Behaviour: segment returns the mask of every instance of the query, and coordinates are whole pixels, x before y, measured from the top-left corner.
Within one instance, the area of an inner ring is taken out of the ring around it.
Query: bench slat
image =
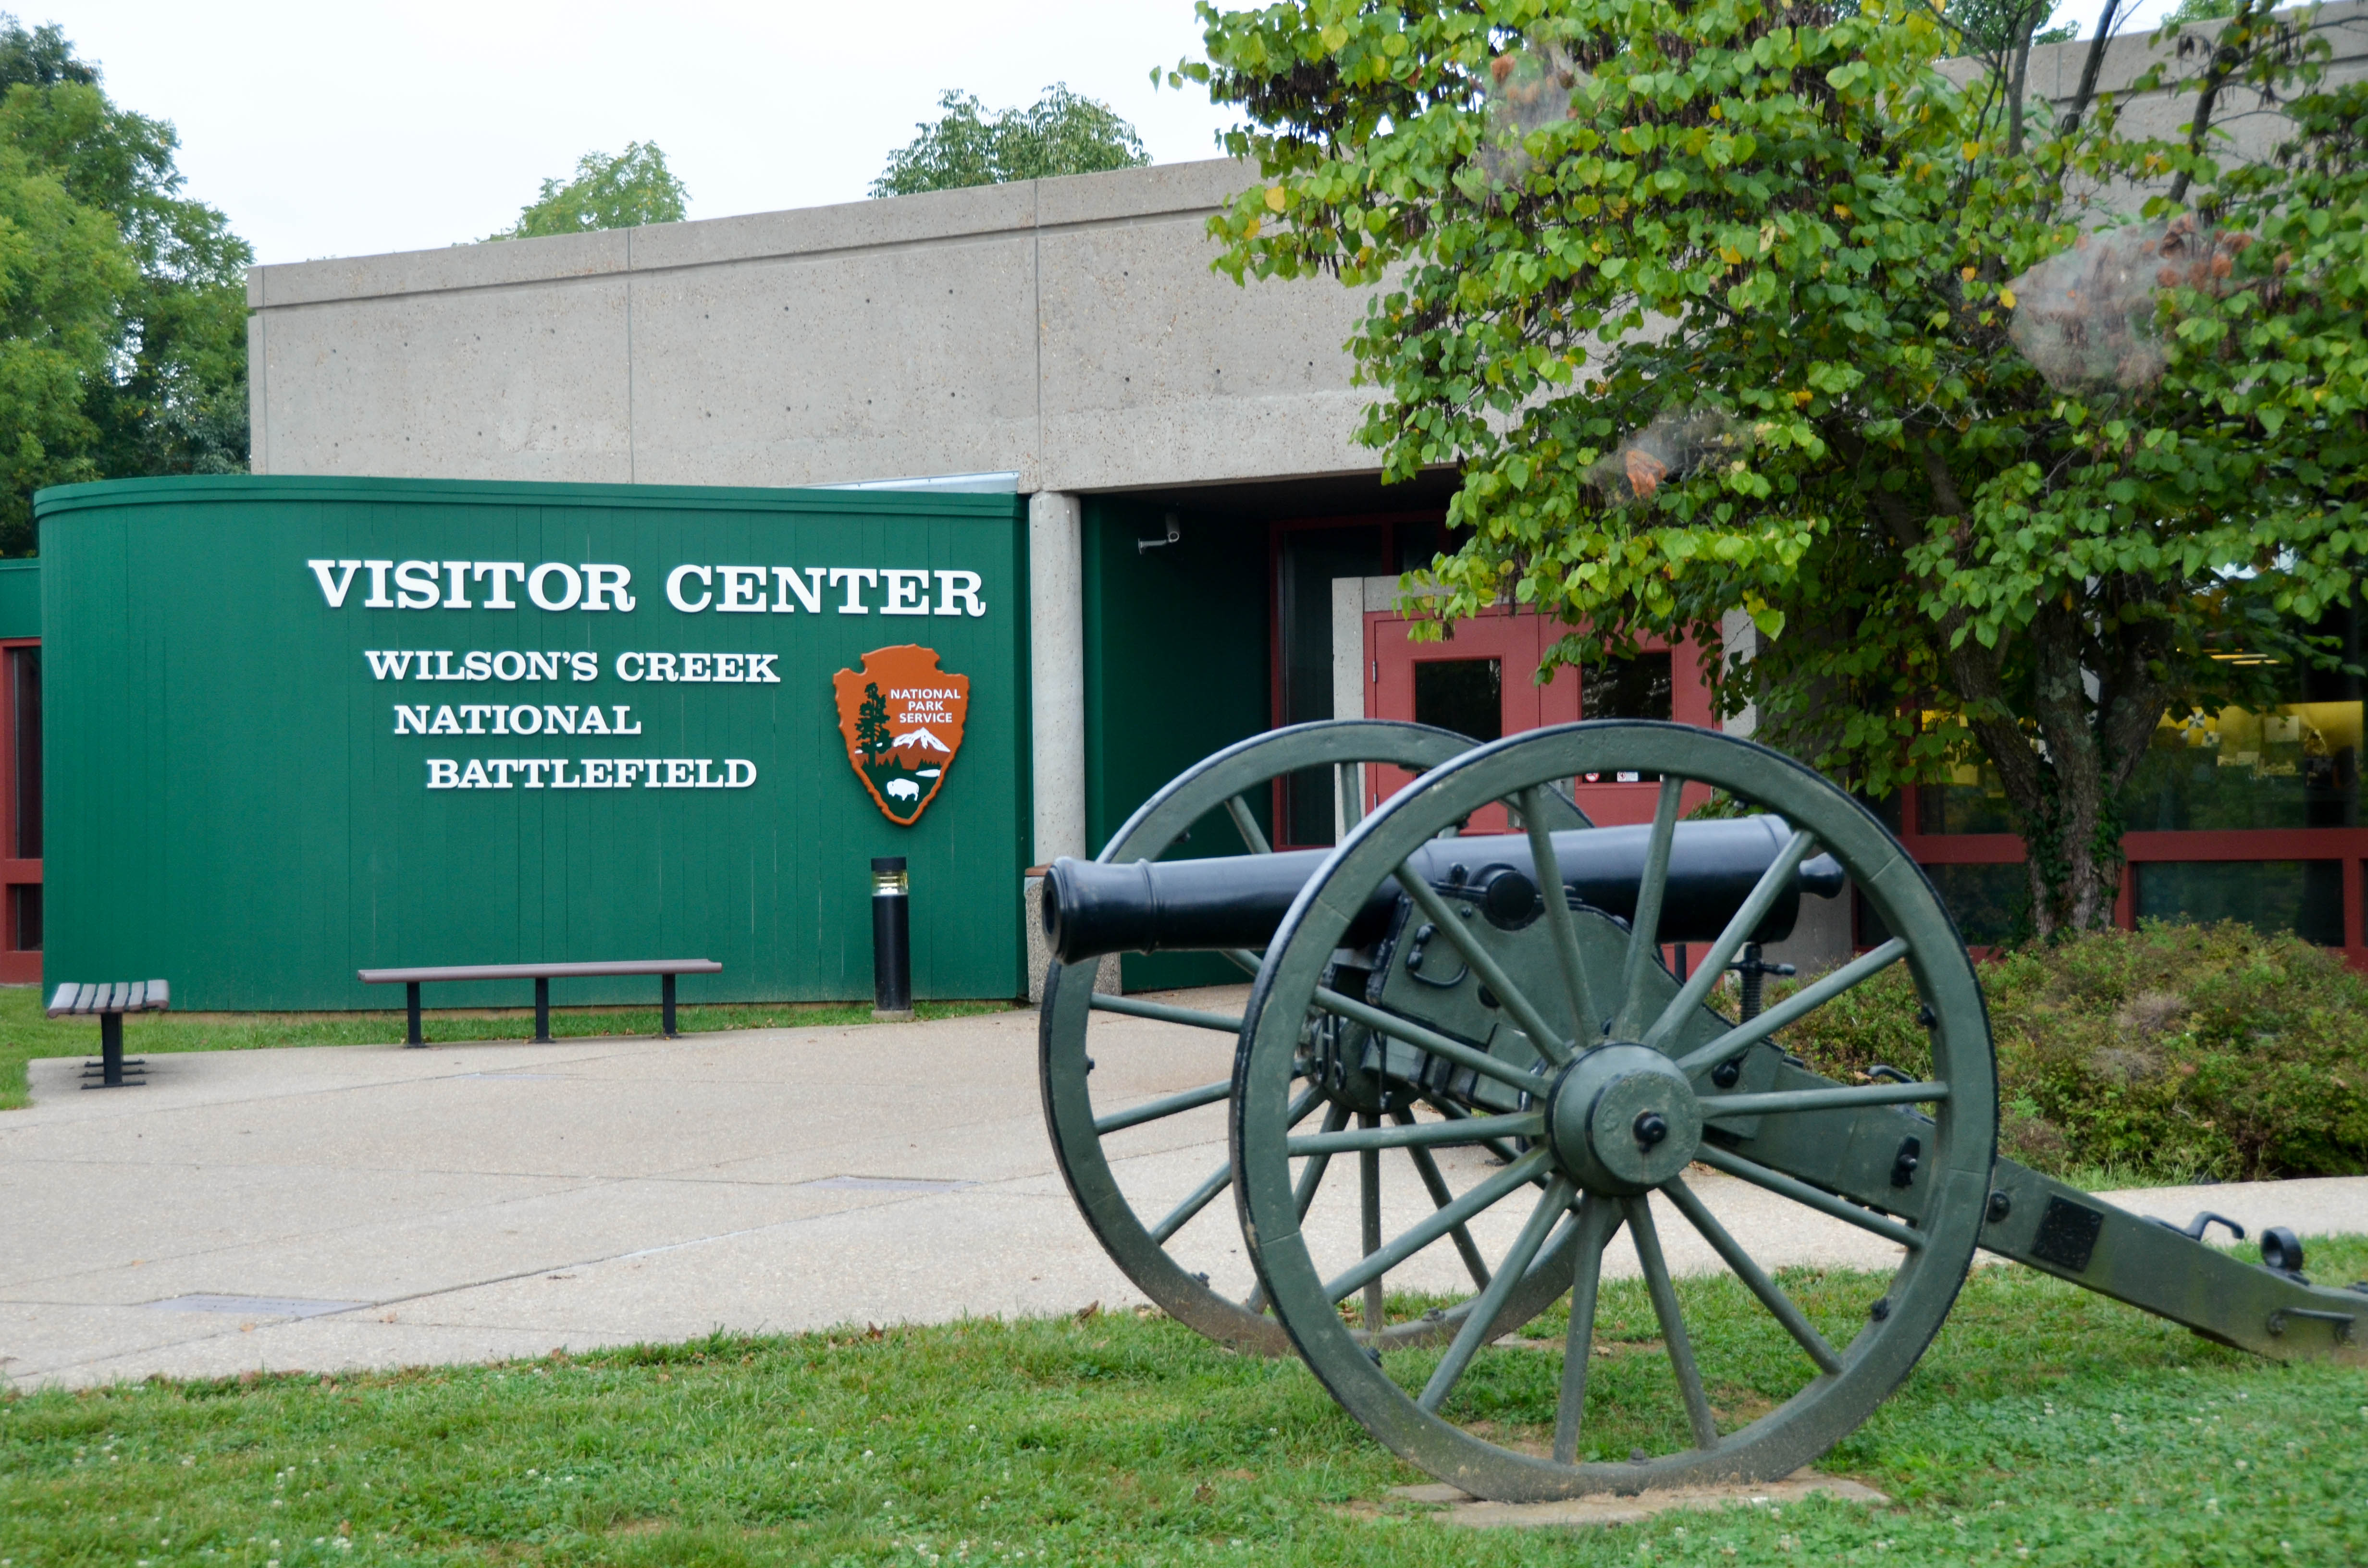
[[[169,985],[163,978],[142,982],[82,983],[60,983],[44,1010],[49,1017],[143,1011],[162,1011],[169,1007]]]
[[[696,959],[590,962],[460,966],[364,970],[357,971],[363,983],[379,984],[526,979],[722,972],[723,966],[715,960]]]

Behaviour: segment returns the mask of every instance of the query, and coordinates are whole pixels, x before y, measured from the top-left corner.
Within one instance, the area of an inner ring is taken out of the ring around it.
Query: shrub
[[[2013,951],[1979,967],[1996,1044],[2001,1103],[2000,1153],[2054,1176],[2101,1167],[2140,1180],[2164,1183],[2368,1173],[2368,978],[2349,971],[2338,956],[2289,936],[2268,937],[2233,922],[2205,926],[2145,922],[2136,932],[2105,931]],[[1822,1073],[1848,1080],[1878,1062],[1921,1072],[1930,1062],[1906,970],[1898,965],[1784,1031],[1785,1044]]]

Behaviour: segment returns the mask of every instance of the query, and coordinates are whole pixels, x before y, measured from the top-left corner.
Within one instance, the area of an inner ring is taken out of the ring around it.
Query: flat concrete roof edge
[[[1257,177],[1244,161],[1222,158],[831,205],[545,238],[495,241],[368,256],[257,266],[248,268],[248,305],[266,310],[383,297],[596,279],[707,266],[962,242],[1214,211]]]

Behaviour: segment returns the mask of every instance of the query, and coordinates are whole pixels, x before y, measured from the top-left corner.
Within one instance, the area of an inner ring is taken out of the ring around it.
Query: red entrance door
[[[1452,640],[1417,643],[1407,639],[1413,621],[1387,612],[1367,614],[1364,628],[1368,715],[1436,724],[1484,741],[1584,718],[1649,716],[1714,728],[1708,689],[1701,683],[1697,647],[1691,643],[1649,644],[1635,661],[1582,671],[1563,668],[1543,687],[1534,679],[1543,653],[1561,636],[1561,625],[1531,612],[1498,611],[1456,624]],[[1589,777],[1571,782],[1574,798],[1598,824],[1649,823],[1655,811],[1659,781],[1632,777]],[[1367,768],[1368,811],[1412,780],[1404,770],[1377,766]],[[1491,807],[1469,823],[1466,832],[1503,832],[1509,828],[1501,807]],[[1689,811],[1708,798],[1708,790],[1690,786],[1683,800]]]

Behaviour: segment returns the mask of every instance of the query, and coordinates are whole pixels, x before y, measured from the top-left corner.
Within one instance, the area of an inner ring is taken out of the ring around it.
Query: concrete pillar
[[[1758,650],[1758,631],[1748,613],[1742,610],[1729,610],[1723,614],[1721,631],[1725,666],[1730,668],[1753,657]],[[1747,739],[1752,738],[1756,731],[1756,708],[1748,707],[1739,713],[1720,722],[1725,733]]]
[[[1042,865],[1061,855],[1088,855],[1085,790],[1084,641],[1080,503],[1075,495],[1043,491],[1030,497],[1030,653],[1032,737],[1033,859]]]

